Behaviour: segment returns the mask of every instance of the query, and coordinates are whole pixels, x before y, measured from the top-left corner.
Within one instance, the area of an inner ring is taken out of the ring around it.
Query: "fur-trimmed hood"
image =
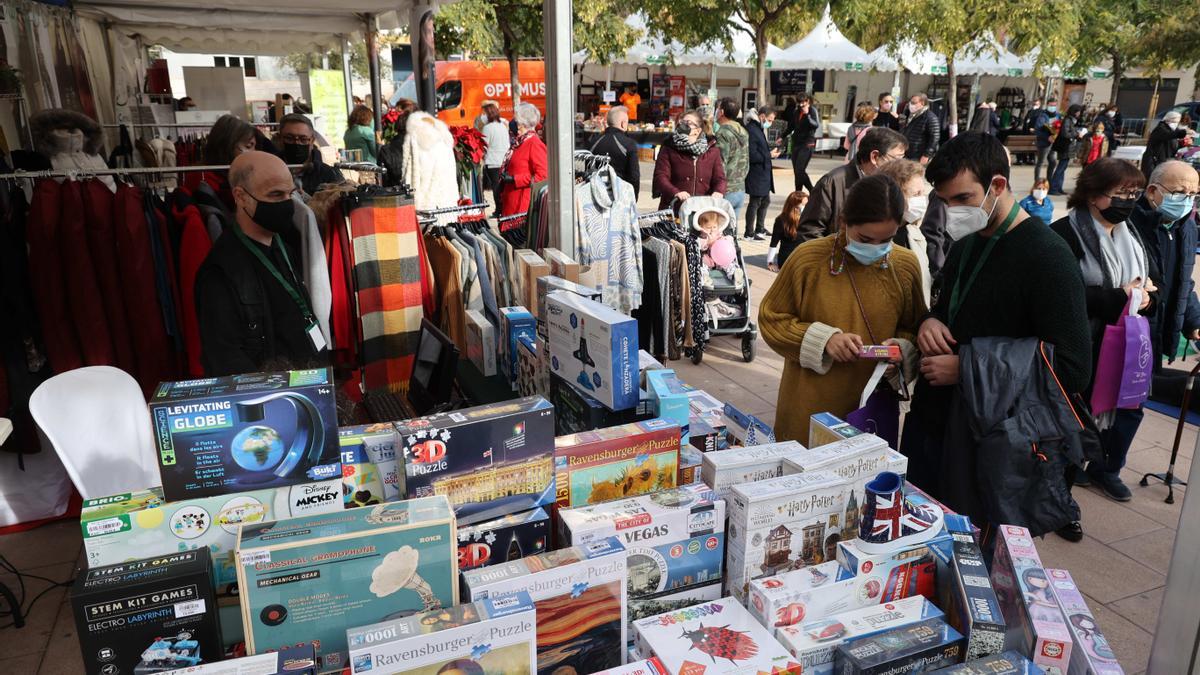
[[[104,143],[102,128],[96,121],[87,116],[77,112],[61,109],[53,109],[36,113],[29,120],[35,150],[48,157],[63,153],[82,152],[94,156],[99,153]]]

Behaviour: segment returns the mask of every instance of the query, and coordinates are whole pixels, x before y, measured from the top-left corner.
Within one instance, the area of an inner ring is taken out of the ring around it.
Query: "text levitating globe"
[[[250,471],[261,471],[273,469],[282,460],[285,450],[282,440],[278,432],[270,427],[262,426],[249,426],[234,437],[232,444],[232,456],[239,466]]]

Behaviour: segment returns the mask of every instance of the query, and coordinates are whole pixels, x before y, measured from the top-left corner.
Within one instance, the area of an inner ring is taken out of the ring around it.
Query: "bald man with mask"
[[[286,165],[272,154],[254,151],[239,155],[230,166],[229,179],[235,206],[235,224],[222,233],[197,273],[195,295],[205,375],[216,376],[260,371],[266,363],[284,360],[293,368],[320,364],[327,347],[314,315],[310,295],[303,282],[300,252],[286,244],[284,235],[293,229],[295,183]]]

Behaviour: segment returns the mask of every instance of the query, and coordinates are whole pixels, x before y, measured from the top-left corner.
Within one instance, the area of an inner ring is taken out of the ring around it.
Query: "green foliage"
[[[341,70],[342,56],[341,51],[331,50],[324,53],[295,52],[283,57],[283,63],[294,71],[301,72],[322,67],[323,57],[327,57],[330,69]],[[376,37],[379,47],[382,77],[390,77],[386,72],[386,65],[390,63],[390,48],[396,45],[409,43],[409,36],[397,33],[378,33]],[[367,79],[369,75],[366,40],[351,40],[351,68],[353,76],[359,79]]]

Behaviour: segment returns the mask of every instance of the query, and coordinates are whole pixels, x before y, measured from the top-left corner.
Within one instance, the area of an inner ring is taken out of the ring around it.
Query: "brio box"
[[[345,627],[378,622],[397,615],[450,607],[458,603],[457,564],[454,515],[445,497],[439,495],[348,510],[338,513],[241,527],[238,574],[247,653],[257,654],[311,641],[316,646],[320,672],[339,672],[348,665]]]
[[[659,659],[655,658],[640,660],[626,665],[604,670],[593,675],[670,675],[665,667]]]
[[[598,302],[579,297],[573,293],[559,291],[548,294],[546,301],[551,372],[558,374],[574,386],[591,395],[612,410],[621,410],[636,407],[639,397],[637,378],[638,329],[637,321]]]
[[[539,354],[540,346],[540,339],[536,340],[522,337],[518,342],[517,392],[522,396],[549,396],[549,371],[546,363]]]
[[[209,553],[206,547],[187,551],[107,566],[92,567],[78,575],[70,591],[85,671],[89,675],[110,675],[114,673],[153,673],[221,660],[223,653],[216,599],[210,582]]]
[[[1005,646],[1006,624],[990,580],[983,555],[972,534],[972,527],[968,518],[955,514],[945,516],[946,529],[952,540],[950,548],[933,547],[937,563],[938,604],[946,614],[948,623],[966,637],[965,659],[970,660],[1002,652]]]
[[[1029,655],[1034,662],[1049,672],[1069,673],[1072,658],[1073,637],[1051,588],[1051,583],[1041,562],[1028,530],[1020,526],[1002,525],[998,529],[998,535],[992,568],[992,582],[1009,630],[1007,646]]]
[[[276,652],[243,657],[166,671],[160,675],[313,675],[317,673],[314,646],[309,644],[284,648]]]
[[[498,338],[500,345],[498,369],[515,387],[518,363],[518,343],[521,338],[536,339],[536,322],[534,316],[524,307],[517,306],[500,308],[500,332]]]
[[[415,418],[397,423],[406,473],[406,491],[408,499],[444,494],[454,508],[459,525],[472,524],[551,503],[554,495],[553,451],[554,447],[554,409],[543,397],[530,397]]]
[[[897,673],[919,673],[935,670],[961,662],[963,658],[965,638],[943,620],[939,618],[933,618],[878,634],[854,639],[839,646],[835,658],[835,670],[842,675],[893,675]]]
[[[1045,671],[1021,654],[1011,649],[1000,654],[989,656],[941,669],[936,671],[939,675],[1044,675]]]
[[[165,499],[175,501],[340,478],[336,407],[331,368],[320,369],[238,375],[159,384],[148,404]]]
[[[889,448],[887,452],[886,470],[898,474],[903,482],[906,478],[908,463],[908,458],[898,451]]]
[[[781,476],[783,469],[783,458],[806,449],[795,440],[749,447],[733,447],[704,454],[701,472],[703,481],[717,492],[721,498],[726,498],[732,486],[764,480]]]
[[[621,665],[624,661],[627,630],[626,579],[626,552],[617,539],[611,538],[588,545],[561,549],[494,566],[475,569],[463,573],[463,580],[471,601],[502,597],[521,591],[527,591],[537,607],[538,675],[570,672],[591,672]]]
[[[773,632],[780,627],[800,623],[880,603],[881,589],[878,583],[871,584],[869,580],[857,577],[847,572],[834,560],[804,568],[750,581],[747,608],[763,625]]]
[[[695,585],[639,598],[629,598],[628,621],[633,622],[643,618],[700,604],[717,600],[724,596],[722,591],[723,583],[720,579],[705,584]]]
[[[479,310],[467,310],[465,314],[466,318],[466,356],[484,376],[493,376],[497,374],[497,356],[498,350],[496,328]]]
[[[551,526],[549,516],[544,508],[540,507],[531,510],[509,515],[490,521],[457,528],[458,554],[458,564],[460,572],[481,567],[519,560],[528,556],[543,553],[548,549],[551,537]]]
[[[831,675],[834,671],[835,654],[839,646],[849,640],[909,625],[931,618],[943,617],[941,610],[921,596],[870,606],[789,626],[780,627],[776,633],[780,642],[802,666],[804,675]]]
[[[542,256],[545,261],[550,267],[550,272],[553,276],[573,282],[578,283],[580,279],[580,264],[572,258],[560,250],[555,248],[544,248],[542,251]]]
[[[558,508],[568,508],[611,501],[676,487],[679,459],[679,430],[676,425],[657,418],[645,421],[558,437],[555,441],[554,465]]]
[[[633,599],[676,590],[684,587],[720,581],[724,547],[725,503],[705,486],[690,486],[655,492],[651,494],[606,503],[558,511],[562,534],[560,543],[567,546],[588,544],[615,536],[628,552],[628,598]]]
[[[557,291],[569,292],[584,298],[598,302],[602,302],[602,292],[598,290],[558,276],[545,276],[537,279],[537,332],[540,337],[547,337],[548,331],[546,304],[546,298],[548,294]]]
[[[776,439],[771,426],[755,416],[742,412],[727,402],[722,409],[722,420],[726,427],[731,445],[736,444],[744,446],[752,446],[775,443]]]
[[[572,386],[558,374],[550,374],[550,389],[549,398],[554,407],[555,415],[556,435],[561,436],[634,422],[634,409],[618,411],[612,411],[590,395]]]
[[[1046,569],[1050,585],[1067,621],[1075,641],[1069,671],[1070,675],[1123,675],[1123,671],[1108,641],[1102,633],[1083,596],[1068,571],[1059,569]]]
[[[639,652],[657,657],[672,675],[704,674],[709,675],[746,675],[762,673],[782,673],[800,675],[801,669],[778,642],[735,599],[727,597],[718,600],[634,621],[635,645]]]
[[[339,428],[339,443],[341,451],[343,493],[345,508],[352,508],[402,499],[404,495],[404,475],[398,447],[399,441],[394,425],[390,423],[345,427]]]
[[[871,578],[882,590],[880,602],[888,602],[918,595],[931,599],[937,599],[936,576],[936,558],[932,549],[940,549],[943,556],[948,556],[953,540],[944,531],[927,542],[905,545],[890,553],[865,553],[856,546],[857,538],[838,543],[837,560],[847,571],[852,572],[866,580]]]
[[[441,673],[500,673],[516,675],[532,675],[537,669],[535,614],[533,602],[527,593],[519,592],[511,595],[481,600],[346,630],[351,673],[426,675]]]
[[[658,417],[678,424],[681,430],[681,443],[688,446],[690,414],[690,407],[687,392],[688,388],[676,375],[674,370],[666,369],[647,372],[647,390],[651,393],[653,404],[653,412]]]
[[[88,567],[99,567],[140,559],[150,555],[165,555],[203,548],[210,550],[213,585],[218,595],[236,598],[237,570],[236,550],[239,526],[314,514],[337,513],[343,511],[342,482],[335,479],[322,482],[256,490],[235,494],[166,502],[160,488],[88,500],[83,503],[80,522]]]
[[[862,431],[829,412],[823,412],[810,415],[810,430],[808,442],[809,447],[815,448],[864,433]]]
[[[514,252],[515,261],[517,265],[521,296],[524,306],[536,312],[538,308],[537,297],[537,279],[551,274],[551,267],[535,252],[528,249],[519,249]]]

